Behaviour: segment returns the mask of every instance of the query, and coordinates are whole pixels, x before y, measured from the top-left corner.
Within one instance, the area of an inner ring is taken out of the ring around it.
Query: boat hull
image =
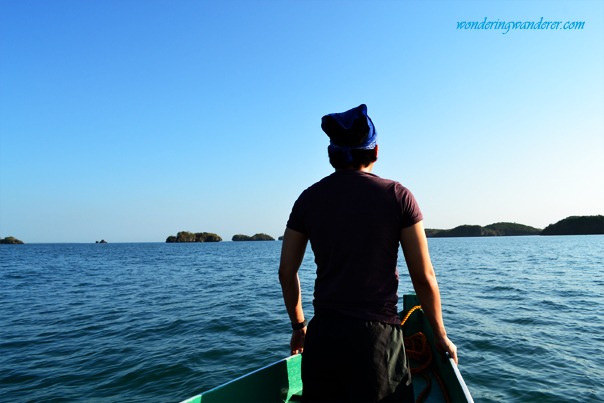
[[[404,308],[401,314],[401,318],[405,318],[403,328],[406,339],[419,338],[427,342],[426,348],[420,347],[425,355],[427,349],[430,362],[426,366],[426,358],[415,353],[416,343],[407,347],[412,369],[416,373],[412,376],[415,396],[418,401],[427,402],[473,402],[471,395],[456,364],[449,358],[436,351],[434,344],[434,336],[430,326],[421,309],[412,309],[419,305],[416,295],[405,295],[403,299]],[[293,402],[300,401],[303,387],[301,376],[301,355],[294,355],[262,368],[182,402],[187,403],[263,402]],[[420,367],[427,367],[422,371],[416,372]]]

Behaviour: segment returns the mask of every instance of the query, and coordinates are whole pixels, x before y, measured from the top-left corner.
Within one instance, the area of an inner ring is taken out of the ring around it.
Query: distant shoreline
[[[571,216],[559,221],[555,224],[551,224],[542,230],[521,224],[505,222],[496,223],[485,226],[473,225],[464,225],[458,226],[452,229],[425,229],[426,236],[430,238],[457,237],[481,237],[504,236],[530,236],[541,235],[545,236],[556,235],[597,235],[604,234],[604,216],[600,215],[594,216]]]
[[[40,245],[102,245],[122,245],[145,244],[166,244],[166,242],[161,240],[151,240],[147,241],[124,241],[108,242],[105,244],[97,244],[96,242],[84,241],[68,241],[46,242],[25,242],[22,244],[13,244],[13,246]],[[253,243],[265,243],[267,242],[247,241],[233,241],[228,239],[217,243],[220,244],[230,244]],[[489,236],[451,236],[447,237],[441,236],[442,237],[426,236],[431,239],[442,238],[469,238],[473,237],[484,238],[489,238]],[[599,236],[604,234],[568,234],[566,235],[555,235],[558,236],[588,236],[592,235]],[[537,234],[535,235],[525,235],[522,237],[548,237],[541,234]],[[490,236],[490,238],[511,237],[518,237],[519,235],[510,235],[506,236]],[[282,241],[283,237],[282,236],[274,241]],[[12,246],[9,244],[0,244],[0,249],[5,245]],[[174,243],[178,245],[183,243]]]
[[[486,226],[474,225],[461,225],[451,229],[425,229],[426,237],[431,238],[471,237],[516,236],[525,236],[574,235],[604,235],[604,215],[598,215],[594,216],[571,216],[550,225],[543,229],[528,226],[521,224],[506,222],[495,223]],[[169,236],[163,243],[193,243],[222,242],[222,238],[215,233],[201,232],[196,233],[181,231],[175,236]],[[275,239],[269,235],[262,233],[258,233],[252,236],[238,234],[233,237],[232,242],[251,241],[274,241]],[[0,238],[0,244],[25,244],[21,240],[11,236]],[[81,243],[86,244],[90,242],[33,242],[42,244],[63,243]],[[117,242],[120,243],[154,243],[163,241],[134,241],[132,242]],[[101,241],[94,241],[99,245],[109,242]],[[282,240],[284,236],[279,236],[277,240]]]

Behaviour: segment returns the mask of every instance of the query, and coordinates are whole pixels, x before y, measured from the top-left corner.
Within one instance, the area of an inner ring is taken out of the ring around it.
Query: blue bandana
[[[329,152],[338,152],[345,153],[348,161],[352,161],[352,157],[350,153],[351,149],[367,150],[374,149],[377,144],[377,133],[372,121],[367,114],[367,107],[364,103],[359,106],[341,113],[334,113],[323,116],[321,126],[323,130],[330,138]]]

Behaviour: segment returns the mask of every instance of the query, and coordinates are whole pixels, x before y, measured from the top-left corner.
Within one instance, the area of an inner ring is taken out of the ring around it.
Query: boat
[[[400,314],[403,326],[407,355],[410,361],[416,402],[436,403],[447,402],[473,403],[473,399],[457,366],[450,357],[445,357],[434,349],[434,335],[415,295],[403,295],[403,310]],[[183,401],[180,403],[195,403],[256,402],[261,403],[278,402],[283,403],[300,402],[303,388],[301,377],[301,355],[293,355]]]

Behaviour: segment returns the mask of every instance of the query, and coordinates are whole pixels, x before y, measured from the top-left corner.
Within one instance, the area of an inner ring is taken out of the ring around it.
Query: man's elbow
[[[421,276],[412,276],[412,281],[413,285],[416,290],[432,290],[438,288],[438,284],[435,275],[423,275]]]
[[[291,270],[287,270],[287,268],[283,266],[279,266],[278,275],[280,284],[282,285],[287,283],[292,280]]]

